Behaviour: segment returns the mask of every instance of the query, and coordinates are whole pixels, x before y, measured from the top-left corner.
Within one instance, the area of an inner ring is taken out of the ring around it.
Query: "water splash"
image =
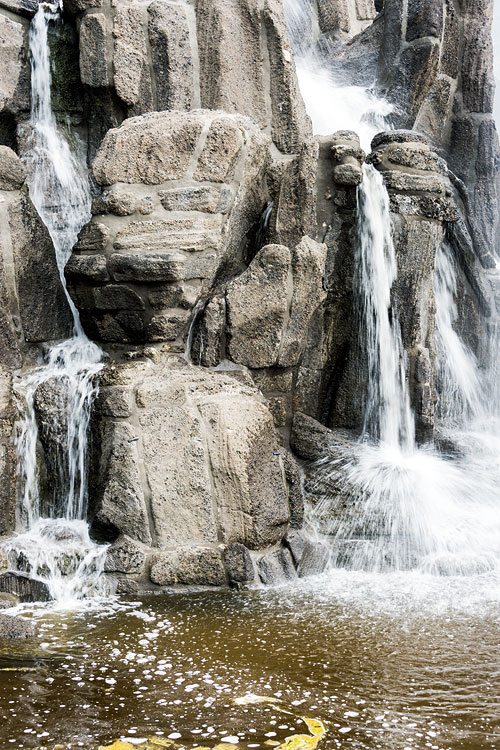
[[[47,582],[54,597],[67,601],[87,594],[103,568],[105,547],[98,547],[89,537],[85,520],[87,511],[87,456],[89,423],[92,405],[97,393],[97,376],[102,367],[102,352],[84,333],[77,310],[66,288],[64,269],[81,228],[90,218],[91,197],[87,175],[56,122],[51,103],[51,82],[48,37],[49,24],[59,22],[63,5],[58,0],[41,4],[32,21],[29,38],[32,104],[27,151],[23,157],[27,168],[30,197],[52,238],[60,278],[73,318],[73,336],[48,347],[40,365],[17,378],[14,387],[20,414],[17,429],[18,481],[20,488],[20,527],[25,530],[7,543],[9,558],[14,565]],[[45,465],[40,460],[39,441],[44,445]]]
[[[363,180],[358,189],[358,235],[356,265],[358,272],[355,281],[355,293],[359,300],[360,318],[368,363],[368,395],[365,409],[364,428],[365,435],[407,452],[412,450],[415,444],[414,427],[406,381],[407,360],[403,346],[397,313],[391,313],[391,290],[397,275],[397,266],[392,234],[392,225],[390,217],[389,197],[381,175],[370,165],[364,164],[363,169]]]

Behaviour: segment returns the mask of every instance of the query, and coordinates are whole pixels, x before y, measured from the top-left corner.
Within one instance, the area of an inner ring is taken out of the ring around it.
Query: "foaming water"
[[[31,23],[29,39],[32,101],[28,146],[24,159],[27,168],[30,197],[52,238],[59,274],[73,318],[73,333],[69,339],[48,346],[40,365],[18,377],[14,385],[20,416],[17,426],[16,443],[20,492],[19,525],[23,531],[6,544],[13,567],[47,582],[54,598],[66,601],[86,595],[102,570],[105,547],[98,547],[89,537],[85,520],[87,511],[87,449],[90,414],[97,391],[97,376],[102,367],[102,351],[84,334],[77,310],[66,288],[64,269],[81,228],[90,218],[91,197],[87,175],[71,149],[65,135],[57,125],[52,109],[48,26],[60,20],[61,3],[41,3]],[[40,460],[39,441],[44,446],[44,469]]]
[[[370,88],[356,85],[348,85],[335,74],[329,59],[332,55],[330,45],[323,40],[319,45],[319,30],[315,7],[311,0],[284,0],[284,12],[290,39],[294,52],[297,75],[302,96],[307,112],[311,119],[315,135],[328,135],[340,130],[351,130],[359,135],[362,148],[369,153],[371,142],[374,136],[387,128],[387,118],[394,109],[390,103],[376,96]]]

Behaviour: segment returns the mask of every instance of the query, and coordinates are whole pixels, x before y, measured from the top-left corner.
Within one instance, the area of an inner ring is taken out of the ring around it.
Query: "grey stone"
[[[47,230],[26,193],[22,191],[19,198],[9,206],[9,222],[14,258],[17,290],[22,327],[26,341],[37,342],[68,338],[72,329],[72,315],[59,277],[53,245]]]
[[[210,586],[224,586],[227,582],[222,556],[220,550],[212,548],[192,547],[190,548],[180,548],[176,550],[160,552],[153,557],[151,562],[150,577],[154,583],[164,586],[171,586],[176,584]]]
[[[106,17],[103,13],[88,13],[82,17],[79,31],[80,69],[80,75],[82,83],[94,88],[107,87],[110,83],[110,66],[107,54],[107,40]]]
[[[288,317],[278,358],[278,365],[282,367],[292,366],[298,364],[305,347],[308,326],[313,315],[318,308],[325,300],[327,295],[323,283],[327,250],[326,245],[320,244],[308,237],[304,237],[301,241],[292,251],[292,291]]]
[[[23,164],[17,155],[8,146],[0,145],[0,190],[15,190],[21,188],[26,177],[26,170]]]
[[[297,576],[291,555],[288,549],[280,549],[261,558],[258,563],[258,569],[261,580],[265,585],[271,586],[282,585],[294,580]]]
[[[184,266],[185,262],[184,255],[168,253],[162,255],[158,254],[138,255],[129,255],[114,253],[109,258],[108,266],[110,275],[115,281],[150,282],[164,281],[169,282],[184,278]]]
[[[156,0],[148,6],[149,20],[149,36],[151,48],[153,70],[156,83],[156,105],[158,110],[168,109],[173,110],[189,110],[193,107],[194,90],[193,65],[188,21],[186,14],[186,8],[180,4],[163,0]]]
[[[169,211],[200,211],[214,214],[219,213],[224,214],[228,213],[232,203],[233,195],[229,186],[194,186],[192,187],[172,188],[167,190],[159,191],[158,195],[164,208]]]
[[[126,7],[118,7],[115,12],[113,28],[114,45],[113,58],[113,78],[116,91],[121,100],[133,109],[134,114],[144,113],[153,110],[153,97],[150,66],[148,60],[148,52],[146,39],[144,31],[143,10],[140,6],[133,5]]]
[[[79,255],[73,254],[66,265],[65,270],[66,277],[72,279],[83,279],[94,282],[104,282],[109,281],[110,277],[107,268],[107,263],[105,255]]]
[[[39,602],[48,601],[52,599],[48,585],[42,581],[29,578],[27,575],[16,572],[5,572],[0,575],[0,593],[5,593],[14,594],[22,602]]]
[[[137,292],[124,285],[118,284],[110,284],[104,287],[98,288],[93,291],[94,305],[97,310],[145,310],[145,304]]]
[[[270,245],[261,249],[252,262],[249,268],[237,279],[228,284],[226,296],[227,302],[227,318],[228,350],[232,360],[250,367],[259,368],[273,366],[278,358],[288,312],[288,303],[289,273],[291,269],[291,254],[288,248],[278,245]]]
[[[162,220],[155,219],[133,222],[127,225],[117,233],[114,243],[114,249],[131,253],[173,252],[178,253],[182,251],[187,253],[204,252],[218,252],[222,242],[221,219],[219,215],[198,215],[189,213],[179,214],[175,213]]]
[[[100,388],[98,396],[94,404],[94,408],[96,412],[102,415],[120,418],[125,418],[130,417],[132,413],[131,400],[131,393],[123,388],[113,387]]]
[[[16,15],[24,16],[30,18],[35,14],[38,9],[38,0],[0,0],[0,7],[13,13]]]
[[[261,15],[260,3],[256,0],[196,0],[197,33],[200,62],[200,85],[202,106],[210,109],[237,112],[252,118],[261,127],[265,127],[267,120],[265,94],[266,86],[262,60]]]
[[[78,252],[103,252],[107,245],[112,231],[105,225],[96,221],[92,221],[83,227],[78,236],[78,239],[74,249]]]
[[[4,593],[0,593],[0,610],[9,609],[18,605],[20,600],[14,594]]]
[[[362,180],[362,171],[358,163],[354,164],[341,164],[335,167],[333,174],[334,182],[341,185],[351,185],[356,186],[360,184]]]
[[[372,139],[371,146],[373,152],[381,145],[396,143],[400,144],[407,143],[417,143],[429,145],[429,140],[426,135],[412,130],[398,129],[397,130],[385,131],[378,134]]]
[[[243,145],[243,138],[242,133],[236,122],[228,118],[218,118],[212,121],[203,149],[198,160],[198,166],[193,176],[195,180],[222,183],[227,182],[233,175],[236,162]]]
[[[112,214],[118,216],[127,216],[132,214],[136,211],[138,202],[134,193],[130,192],[118,192],[104,191],[103,194],[96,198],[92,204],[92,211],[93,215],[106,214]]]
[[[183,336],[185,331],[189,315],[187,311],[181,311],[175,314],[154,315],[146,326],[145,335],[146,340],[150,342],[175,341]]]
[[[143,548],[132,539],[122,534],[107,550],[104,570],[107,572],[117,572],[129,574],[141,574],[145,570],[146,558],[146,553]]]
[[[306,113],[298,83],[283,12],[283,6],[281,0],[265,0],[263,18],[266,31],[270,65],[270,86],[272,117],[271,129],[273,141],[282,152],[288,154],[297,152],[305,138],[312,134],[311,123]]]
[[[191,350],[191,358],[193,363],[201,365],[205,367],[214,367],[218,365],[223,357],[223,344],[225,321],[225,315],[226,305],[225,300],[222,296],[218,296],[211,299],[197,318],[194,327]]]
[[[20,616],[15,616],[3,613],[0,613],[0,639],[13,640],[19,640],[34,639],[37,633],[34,621]]]
[[[29,111],[29,96],[27,55],[28,49],[27,31],[24,25],[1,13],[0,18],[0,64],[2,72],[0,84],[0,109],[15,113],[22,111]]]
[[[185,174],[195,150],[206,117],[205,113],[156,112],[126,120],[120,127],[108,131],[93,163],[93,171],[98,184],[109,185],[120,182],[125,183],[141,183],[151,185],[160,184],[166,181],[180,179]],[[144,153],[148,153],[148,159],[144,158]]]
[[[99,453],[95,468],[97,480],[96,485],[92,487],[95,522],[101,527],[118,529],[121,533],[146,544],[151,543],[151,535],[141,480],[139,465],[139,458],[136,441],[136,432],[130,424],[108,422],[101,426],[99,436]]]
[[[440,176],[436,175],[409,174],[409,173],[392,170],[382,172],[385,183],[388,189],[396,190],[406,192],[420,192],[441,193],[445,193],[445,186],[443,180]]]
[[[0,573],[1,573],[8,569],[9,565],[7,555],[4,551],[4,550],[0,548]]]
[[[256,575],[252,559],[247,548],[241,544],[235,543],[230,545],[224,550],[223,557],[227,573],[230,580],[239,583],[249,583],[253,581]]]
[[[327,568],[331,556],[330,549],[322,543],[316,542],[306,546],[297,572],[300,578],[322,574]]]
[[[443,4],[434,0],[412,0],[408,7],[406,41],[412,41],[419,38],[432,36],[441,38],[443,23]]]
[[[288,451],[284,450],[282,454],[285,473],[288,486],[288,498],[290,510],[290,527],[293,529],[301,528],[304,520],[304,498],[302,488],[302,484],[299,469],[293,455]]]

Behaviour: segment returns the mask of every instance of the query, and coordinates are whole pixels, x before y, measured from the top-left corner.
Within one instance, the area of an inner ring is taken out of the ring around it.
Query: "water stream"
[[[29,38],[31,66],[31,112],[28,147],[24,156],[28,177],[29,194],[52,239],[60,278],[73,319],[73,333],[67,340],[51,343],[42,355],[40,364],[19,376],[14,385],[20,414],[16,439],[20,488],[19,517],[20,533],[5,545],[11,563],[15,568],[47,582],[55,599],[66,604],[87,594],[96,586],[104,563],[105,547],[94,544],[89,537],[86,521],[87,505],[87,445],[91,407],[97,393],[97,376],[102,367],[102,351],[84,334],[77,310],[66,288],[64,269],[81,228],[90,218],[91,199],[88,177],[79,160],[70,147],[66,135],[56,122],[51,103],[51,77],[48,26],[60,20],[61,4],[57,1],[41,4],[31,23]],[[39,441],[44,445],[44,463],[40,459]]]

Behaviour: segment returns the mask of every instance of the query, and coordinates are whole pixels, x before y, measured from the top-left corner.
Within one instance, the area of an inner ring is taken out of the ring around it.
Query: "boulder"
[[[287,247],[276,245],[270,245],[261,249],[252,262],[249,268],[239,277],[226,286],[228,351],[233,361],[254,368],[269,367],[276,363],[281,348],[283,333],[288,314],[289,276],[291,265],[291,253]]]
[[[148,28],[153,70],[156,84],[156,106],[158,110],[189,110],[193,108],[194,94],[194,82],[193,59],[190,38],[188,16],[188,9],[178,3],[161,0],[155,0],[148,7],[149,20]]]
[[[292,557],[288,549],[280,549],[261,558],[258,563],[258,569],[260,578],[263,583],[268,586],[274,586],[286,584],[296,579],[297,575],[293,562]]]
[[[169,551],[160,552],[153,557],[151,562],[150,577],[152,582],[162,586],[172,586],[178,584],[200,586],[224,586],[227,582],[221,551],[215,548],[193,547],[188,547]]]
[[[82,17],[79,31],[80,69],[80,77],[83,84],[95,88],[110,86],[110,65],[108,59],[108,53],[106,19],[105,13],[88,13]]]
[[[224,562],[227,574],[231,582],[238,584],[243,584],[252,582],[255,578],[256,574],[253,562],[250,554],[248,550],[244,545],[238,543],[234,543],[225,548],[223,555]]]
[[[26,170],[22,162],[12,149],[7,146],[1,145],[0,148],[0,190],[16,190],[21,188],[26,177]]]
[[[0,574],[0,593],[14,594],[21,602],[42,602],[51,600],[52,598],[48,585],[42,581],[30,578],[26,575],[22,573],[9,571]]]
[[[104,570],[112,573],[117,572],[122,573],[139,575],[145,570],[146,558],[146,552],[143,547],[133,540],[125,535],[121,535],[109,548],[106,555]]]

